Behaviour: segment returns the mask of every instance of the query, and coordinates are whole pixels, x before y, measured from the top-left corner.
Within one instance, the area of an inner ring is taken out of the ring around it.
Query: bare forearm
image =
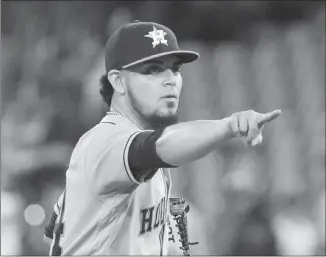
[[[217,145],[219,143],[233,137],[233,133],[230,131],[229,126],[228,118],[220,120],[202,120],[186,122],[181,123],[167,127],[156,143],[156,148],[158,156],[165,162],[174,166],[179,166],[189,162],[194,161],[203,157],[213,150]]]

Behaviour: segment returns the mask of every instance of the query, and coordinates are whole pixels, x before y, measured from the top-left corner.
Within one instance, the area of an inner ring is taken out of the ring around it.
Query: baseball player
[[[246,143],[252,147],[262,143],[262,131],[264,124],[273,120],[281,114],[279,110],[264,114],[251,111],[239,112],[220,120],[200,120],[177,123],[178,106],[182,83],[180,68],[182,64],[193,62],[200,57],[198,53],[179,49],[176,36],[169,28],[158,23],[134,21],[123,26],[111,35],[106,44],[105,63],[106,73],[101,79],[100,94],[110,110],[101,122],[84,134],[79,140],[72,154],[66,176],[66,188],[54,207],[53,217],[45,230],[45,239],[49,238],[50,248],[50,255],[167,255],[169,244],[169,202],[171,187],[170,169],[203,157],[215,149],[220,142],[239,136],[243,137]]]

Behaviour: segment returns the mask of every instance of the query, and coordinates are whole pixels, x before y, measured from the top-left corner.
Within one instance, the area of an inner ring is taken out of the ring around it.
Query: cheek
[[[128,85],[129,96],[130,95],[132,94],[133,98],[136,98],[137,102],[143,106],[144,107],[148,107],[155,104],[157,101],[158,96],[158,92],[157,88],[155,88],[153,80],[150,80],[142,78],[134,78]]]

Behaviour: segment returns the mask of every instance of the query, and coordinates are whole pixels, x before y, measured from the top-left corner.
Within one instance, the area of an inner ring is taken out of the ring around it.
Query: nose
[[[166,86],[171,86],[175,87],[176,85],[176,76],[172,71],[171,69],[168,69],[164,71],[164,79],[163,84],[166,88]]]

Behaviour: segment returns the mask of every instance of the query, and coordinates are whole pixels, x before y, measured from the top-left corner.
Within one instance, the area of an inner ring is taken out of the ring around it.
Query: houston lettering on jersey
[[[163,225],[165,218],[166,214],[165,207],[165,197],[163,197],[157,206],[153,206],[149,208],[141,209],[140,212],[140,225],[141,225],[139,234],[142,235],[146,233],[156,229],[161,225]]]

